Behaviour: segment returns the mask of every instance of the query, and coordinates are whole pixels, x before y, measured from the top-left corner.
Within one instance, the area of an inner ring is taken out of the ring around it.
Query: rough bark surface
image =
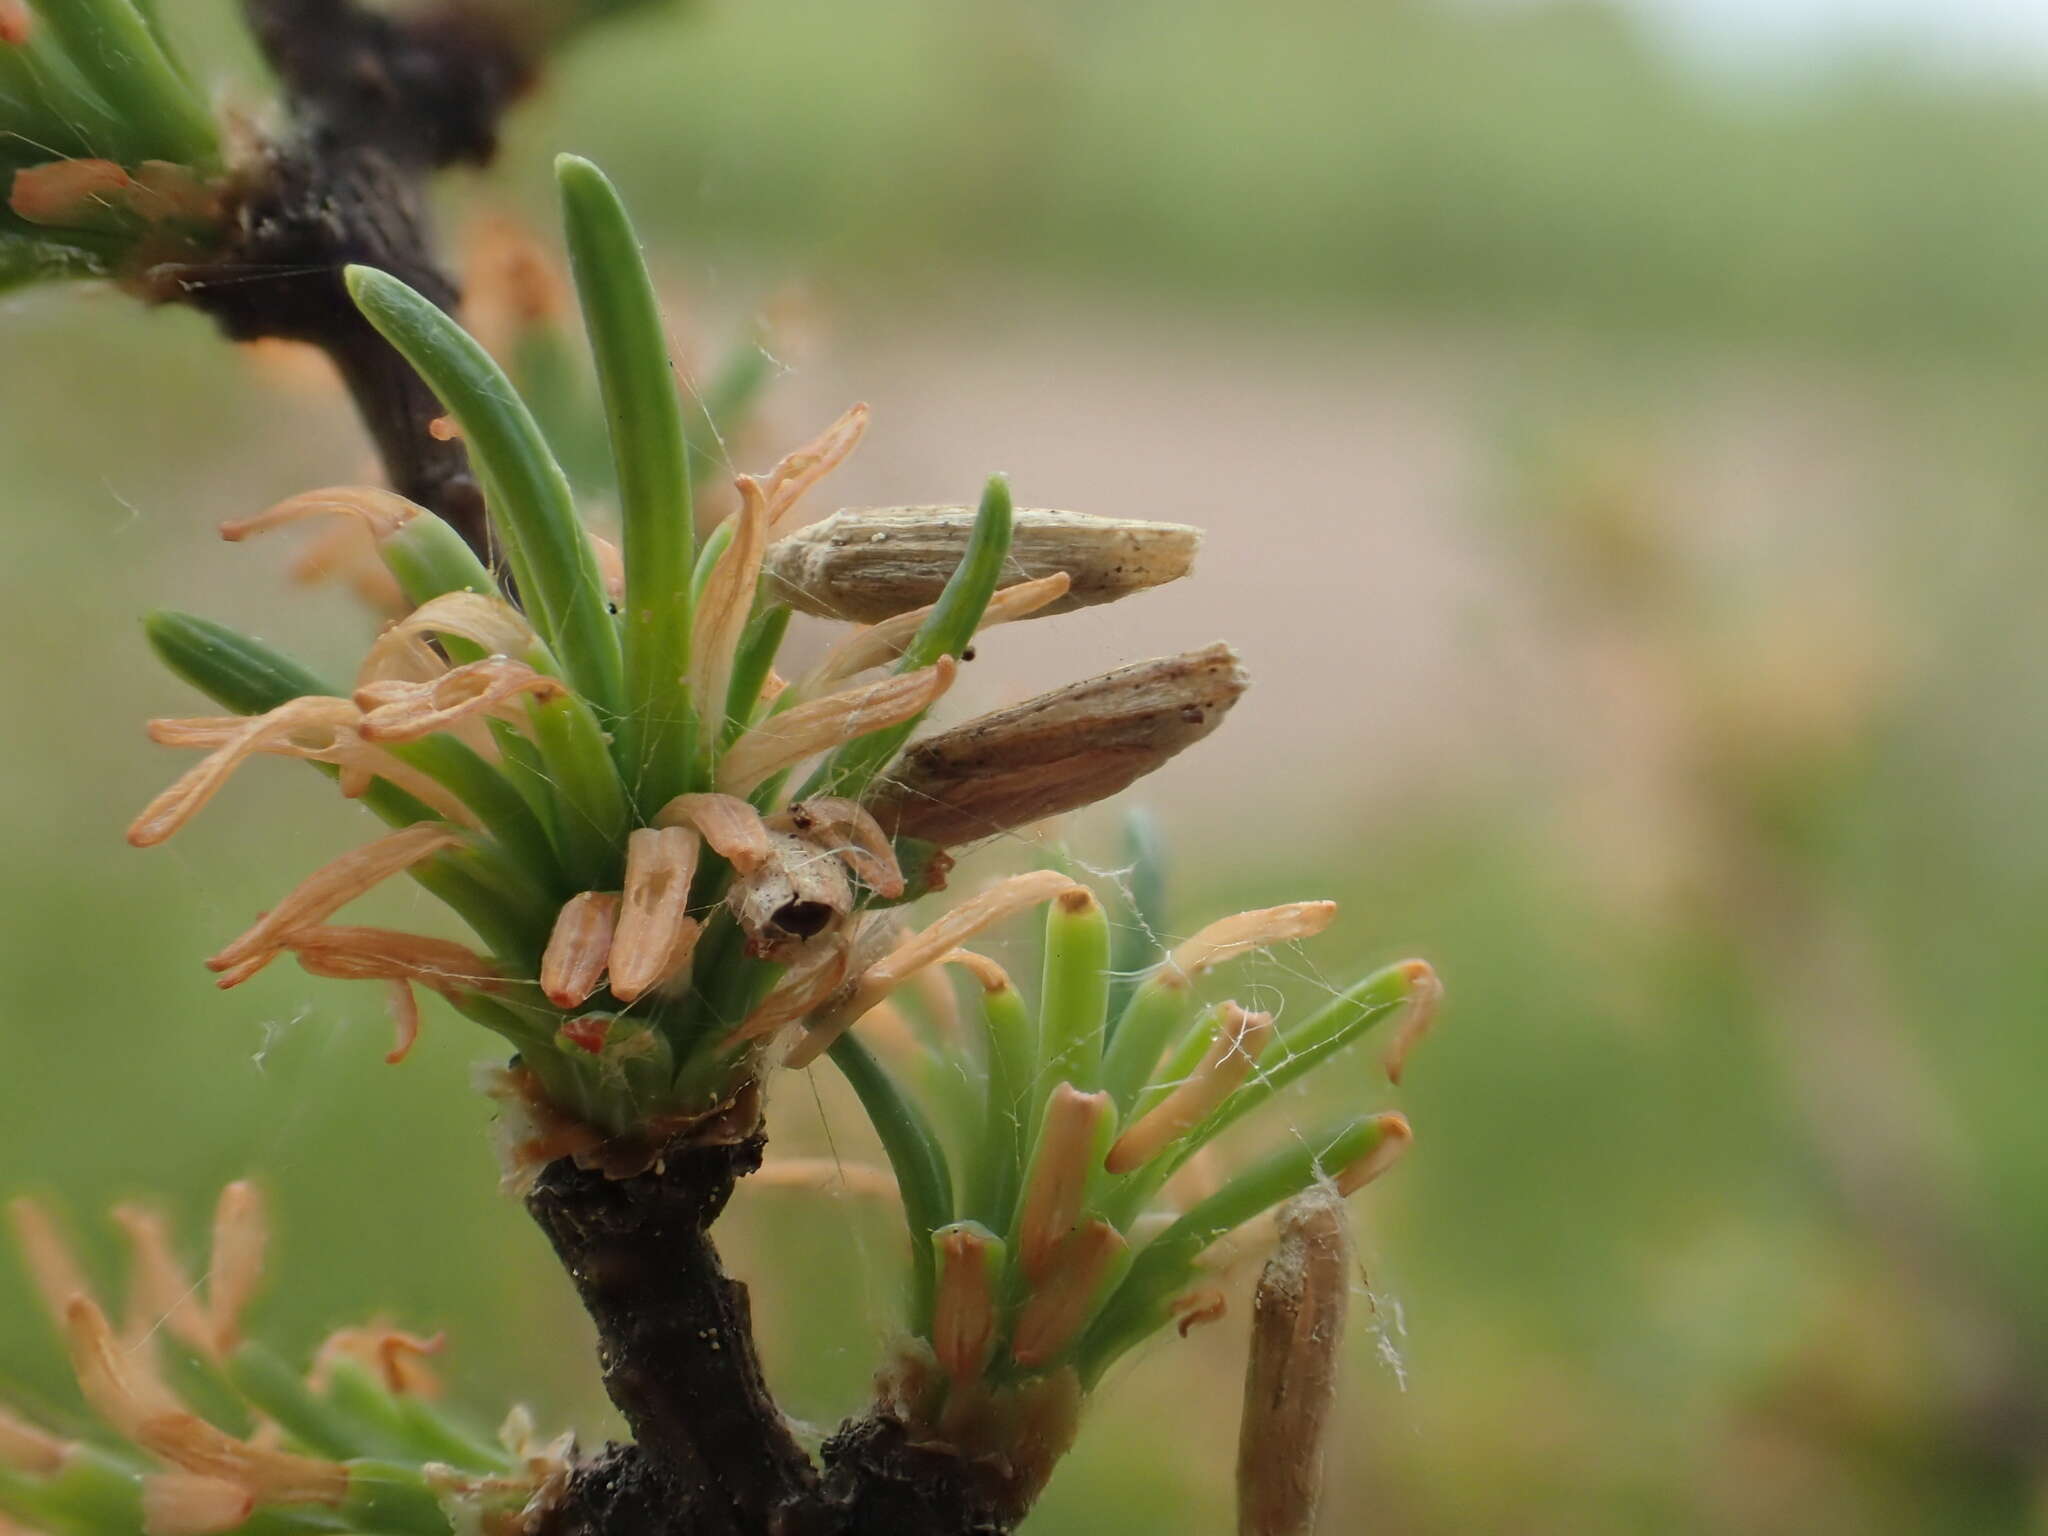
[[[223,247],[206,262],[162,267],[146,283],[158,298],[189,304],[212,317],[233,340],[282,339],[315,344],[333,360],[351,394],[395,489],[446,517],[480,553],[489,553],[483,503],[460,442],[435,439],[426,429],[441,407],[415,373],[359,315],[342,286],[343,268],[357,262],[391,272],[445,308],[455,307],[457,288],[435,259],[424,194],[428,175],[444,166],[490,159],[501,114],[533,81],[534,62],[480,11],[448,3],[402,18],[362,9],[350,0],[249,0],[250,25],[283,87],[290,126],[241,168],[230,193],[230,227]]]
[[[767,1390],[754,1344],[747,1289],[724,1273],[708,1231],[743,1176],[759,1165],[764,1140],[758,1133],[735,1145],[678,1147],[637,1177],[616,1180],[563,1159],[545,1168],[526,1200],[597,1327],[600,1366],[608,1393],[636,1435],[633,1445],[612,1445],[579,1467],[535,1536],[1001,1536],[1021,1520],[1029,1498],[1001,1466],[920,1442],[901,1421],[881,1411],[843,1426],[822,1448],[822,1472],[805,1453]]]
[[[636,1435],[642,1477],[666,1486],[676,1515],[687,1513],[688,1525],[661,1527],[715,1533],[761,1533],[774,1513],[804,1502],[816,1474],[769,1395],[753,1345],[747,1289],[725,1276],[708,1232],[740,1176],[759,1165],[763,1140],[758,1134],[736,1145],[683,1148],[638,1177],[615,1180],[562,1159],[546,1168],[527,1199],[528,1208],[549,1238],[597,1327],[600,1366],[608,1393]],[[608,1499],[623,1474],[615,1451],[599,1491]]]
[[[447,309],[456,304],[456,288],[430,259],[419,183],[373,149],[322,146],[314,138],[266,145],[259,163],[246,169],[236,194],[231,243],[214,261],[155,272],[154,289],[207,313],[232,340],[284,339],[316,345],[332,360],[348,389],[394,489],[447,518],[480,553],[488,549],[484,506],[461,442],[437,440],[426,428],[442,409],[423,381],[358,312],[343,287],[344,267],[358,263],[389,271]]]
[[[1002,1536],[1015,1528],[1029,1508],[1032,1496],[997,1463],[968,1460],[943,1447],[920,1443],[901,1420],[879,1410],[843,1426],[821,1449],[826,1469],[821,1500],[829,1523],[815,1528],[839,1536],[883,1536],[889,1532],[911,1536]]]

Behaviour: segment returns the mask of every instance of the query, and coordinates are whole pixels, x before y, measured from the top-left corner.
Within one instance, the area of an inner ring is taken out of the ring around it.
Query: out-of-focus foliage
[[[564,89],[549,134],[564,133],[625,174],[644,161],[673,177],[672,234],[730,240],[741,252],[779,246],[799,274],[857,262],[862,280],[907,283],[969,263],[995,263],[1213,295],[1504,314],[1686,332],[1918,346],[1942,339],[2025,347],[2048,332],[2048,299],[2036,277],[2048,255],[2048,216],[2033,193],[2048,103],[2018,86],[1940,87],[1910,73],[1905,60],[1863,57],[1794,90],[1751,93],[1689,73],[1614,10],[1599,5],[1457,6],[1418,0],[1318,0],[1265,9],[1227,0],[957,7],[935,0],[890,0],[852,10],[823,0],[713,8],[676,22],[672,49],[621,33],[598,41],[574,71],[611,89]]]

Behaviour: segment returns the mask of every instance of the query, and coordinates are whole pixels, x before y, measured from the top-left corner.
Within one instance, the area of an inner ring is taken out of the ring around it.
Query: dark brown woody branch
[[[1029,1492],[998,1463],[967,1459],[943,1447],[924,1444],[885,1409],[846,1425],[822,1447],[823,1472],[812,1465],[768,1391],[754,1345],[747,1288],[725,1275],[708,1231],[741,1178],[759,1166],[765,1139],[758,1130],[733,1144],[675,1145],[647,1171],[620,1179],[560,1159],[544,1169],[527,1198],[528,1209],[550,1240],[596,1326],[605,1388],[637,1437],[580,1465],[534,1536],[998,1536],[1013,1529],[1028,1508]]]
[[[209,315],[232,340],[284,339],[315,345],[336,364],[395,490],[447,518],[481,554],[489,548],[483,503],[460,441],[435,439],[427,426],[442,410],[425,383],[356,310],[343,288],[342,271],[353,262],[382,268],[450,309],[457,290],[430,258],[419,183],[375,150],[319,146],[304,139],[268,144],[236,188],[231,244],[214,260],[151,273],[155,294],[189,304]]]
[[[780,1512],[801,1505],[814,1490],[815,1472],[768,1393],[753,1345],[747,1290],[724,1274],[708,1232],[740,1177],[759,1166],[764,1138],[757,1132],[736,1144],[677,1148],[640,1176],[617,1180],[562,1159],[546,1167],[527,1199],[528,1210],[547,1235],[597,1327],[599,1358],[606,1389],[637,1437],[636,1448],[614,1448],[595,1476],[586,1468],[551,1528],[558,1532],[689,1531],[709,1536],[765,1532]],[[631,1493],[632,1523],[615,1523],[629,1512],[617,1504],[622,1489]]]
[[[451,309],[458,290],[435,258],[425,203],[426,178],[445,165],[487,162],[496,148],[498,119],[535,78],[537,61],[486,11],[452,0],[402,18],[368,10],[350,0],[249,0],[250,23],[283,88],[289,127],[240,168],[229,196],[231,224],[223,249],[206,262],[158,268],[146,282],[155,297],[189,304],[211,316],[232,340],[283,339],[315,344],[336,363],[396,490],[447,517],[480,552],[489,552],[483,504],[460,443],[433,438],[426,426],[441,412],[431,392],[357,312],[342,287],[343,268],[355,262],[380,267]]]

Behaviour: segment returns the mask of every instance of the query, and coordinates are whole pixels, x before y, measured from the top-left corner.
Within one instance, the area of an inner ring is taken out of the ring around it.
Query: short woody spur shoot
[[[234,714],[154,722],[155,740],[206,755],[143,811],[129,831],[138,847],[164,842],[211,802],[237,768],[259,755],[311,760],[395,829],[314,874],[208,962],[231,987],[287,954],[316,974],[378,980],[390,995],[401,1057],[417,1028],[421,988],[507,1038],[520,1054],[508,1088],[553,1127],[536,1144],[552,1148],[565,1125],[654,1147],[690,1118],[725,1106],[777,1062],[798,1022],[866,986],[865,967],[887,962],[898,921],[886,909],[943,885],[953,846],[1093,799],[1151,769],[1213,728],[1244,686],[1226,647],[1122,669],[1075,707],[1063,689],[1022,729],[1005,713],[963,728],[984,756],[1013,738],[1026,778],[982,775],[971,793],[919,787],[962,757],[937,737],[919,759],[914,727],[948,690],[978,629],[1055,611],[1077,589],[1105,601],[1104,561],[1166,579],[1189,568],[1195,532],[1182,526],[1015,510],[1000,476],[973,509],[838,514],[834,536],[903,546],[869,623],[792,681],[777,670],[793,545],[816,549],[815,535],[786,533],[802,499],[860,442],[869,414],[859,405],[762,476],[737,475],[738,511],[696,545],[688,425],[670,373],[656,300],[622,204],[594,166],[565,157],[560,182],[574,271],[604,401],[623,539],[615,551],[591,536],[544,434],[491,356],[442,312],[389,275],[358,268],[348,278],[360,308],[437,392],[484,485],[504,571],[488,569],[440,517],[390,492],[346,487],[307,493],[222,530],[234,541],[313,518],[343,516],[364,526],[410,610],[383,630],[349,684],[328,684],[270,646],[189,615],[156,615],[148,636],[169,666]],[[331,922],[341,907],[400,873],[420,881],[470,926],[474,943]],[[1018,529],[1030,530],[1032,575],[1012,581]],[[922,768],[898,778],[891,768],[907,743]]]
[[[1350,1115],[1318,1129],[1280,1134],[1272,1152],[1223,1177],[1203,1153],[1219,1132],[1380,1026],[1392,1030],[1387,1075],[1435,1013],[1441,986],[1426,963],[1409,960],[1374,973],[1286,1026],[1228,1000],[1201,1007],[1194,983],[1231,960],[1319,933],[1336,915],[1333,902],[1298,903],[1221,918],[1156,959],[1119,1009],[1109,1005],[1110,918],[1089,888],[1053,870],[1012,877],[897,946],[840,1005],[812,1018],[873,1119],[894,1173],[911,1240],[910,1342],[885,1384],[896,1413],[965,1448],[1007,1456],[1022,1478],[1051,1470],[1087,1391],[1136,1344],[1178,1319],[1181,1331],[1222,1311],[1219,1275],[1267,1242],[1275,1208],[1311,1189],[1347,1196],[1391,1167],[1413,1139],[1405,1118],[1391,1111]],[[939,965],[960,971],[978,1000],[979,1040],[940,1060],[918,1035],[889,1027],[869,1045],[861,1022],[890,1007],[889,992]],[[1034,1008],[999,964],[957,946],[991,924],[1043,903],[1045,961]],[[974,1133],[948,1138],[945,1100],[965,1092],[972,1102],[950,1120]]]

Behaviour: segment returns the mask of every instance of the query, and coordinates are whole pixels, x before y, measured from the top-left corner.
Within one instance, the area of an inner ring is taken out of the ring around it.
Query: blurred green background
[[[1003,467],[1025,503],[1189,520],[1212,530],[1196,579],[1139,602],[1002,633],[958,694],[986,706],[1122,660],[1230,637],[1256,685],[1220,736],[1142,788],[1176,847],[1175,926],[1294,895],[1345,900],[1331,935],[1237,975],[1247,1001],[1297,1004],[1368,963],[1423,953],[1448,981],[1446,1018],[1398,1097],[1419,1138],[1400,1172],[1355,1201],[1364,1265],[1328,1532],[2004,1532],[2048,1529],[2048,803],[2046,379],[2048,88],[2012,76],[1944,76],[1863,51],[1769,82],[1703,75],[1604,6],[1131,0],[1118,6],[727,0],[593,37],[514,126],[501,171],[448,188],[449,211],[512,210],[548,230],[547,157],[571,147],[608,166],[644,220],[685,342],[704,360],[765,315],[780,377],[736,458],[756,469],[860,397],[876,427],[831,494],[841,503],[956,500]],[[150,1192],[195,1225],[224,1179],[257,1173],[279,1212],[268,1331],[295,1346],[371,1311],[449,1334],[459,1395],[490,1415],[515,1396],[596,1436],[611,1428],[569,1293],[497,1176],[471,1074],[488,1042],[440,1009],[411,1061],[386,1069],[379,998],[279,967],[225,995],[197,962],[364,824],[308,774],[259,766],[165,850],[133,853],[120,829],[178,766],[139,727],[192,701],[149,662],[135,616],[167,604],[235,621],[345,673],[368,630],[343,593],[288,584],[286,547],[223,547],[211,527],[289,492],[370,472],[344,405],[314,371],[222,347],[197,318],[78,288],[0,303],[6,689],[4,1185],[58,1195],[92,1244],[108,1200]],[[1226,1530],[1243,1300],[1222,1325],[1149,1347],[1109,1382],[1030,1530],[1073,1534]],[[757,1191],[725,1223],[784,1401],[820,1432],[857,1406],[890,1325],[894,1218],[857,1202]],[[0,1368],[19,1394],[73,1413],[56,1353],[11,1269],[0,1275]],[[827,1070],[778,1087],[780,1144],[863,1156],[859,1117]],[[264,87],[222,4],[191,5],[203,58],[230,101],[257,110]],[[1115,869],[1113,817],[1066,828],[1082,859]],[[1364,1058],[1337,1091],[1395,1103]]]

